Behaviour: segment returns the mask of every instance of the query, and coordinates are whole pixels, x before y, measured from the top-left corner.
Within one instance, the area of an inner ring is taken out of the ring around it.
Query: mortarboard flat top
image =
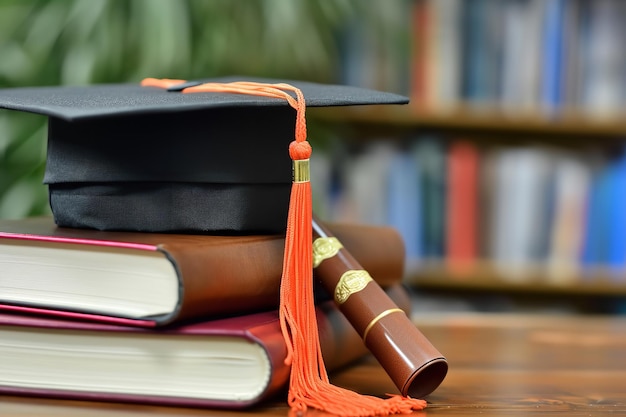
[[[198,93],[188,94],[135,84],[104,84],[89,86],[65,87],[36,87],[0,89],[0,108],[36,113],[49,116],[48,152],[44,182],[48,185],[50,203],[55,220],[61,226],[93,228],[103,230],[126,230],[155,232],[235,233],[282,232],[285,226],[291,182],[291,162],[287,150],[294,137],[295,112],[284,100],[262,97],[224,93]],[[399,95],[348,86],[325,85],[307,82],[235,77],[199,80],[213,82],[252,81],[270,83],[286,82],[302,90],[308,107],[384,104],[405,104],[409,99]]]
[[[228,107],[287,106],[284,100],[263,97],[222,93],[207,93],[179,94],[152,87],[143,87],[138,84],[101,84],[101,85],[66,87],[55,86],[47,87],[31,87],[7,89],[0,89],[0,108],[10,109],[41,114],[70,121],[91,118],[204,110]],[[299,81],[288,81],[259,78],[223,77],[198,80],[200,82],[215,82],[224,83],[243,80],[271,83],[285,82],[298,88],[303,92],[307,107],[321,107],[384,104],[407,104],[409,99],[400,95],[355,87],[339,85],[330,85]]]

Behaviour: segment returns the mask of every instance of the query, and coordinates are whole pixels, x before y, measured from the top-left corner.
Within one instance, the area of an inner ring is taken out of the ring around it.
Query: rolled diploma
[[[447,374],[448,364],[446,359],[419,330],[402,309],[397,306],[345,248],[341,244],[321,223],[313,218],[313,264],[316,275],[322,285],[333,297],[339,308],[362,338],[364,343],[388,374],[403,396],[421,398],[433,392],[441,383]]]

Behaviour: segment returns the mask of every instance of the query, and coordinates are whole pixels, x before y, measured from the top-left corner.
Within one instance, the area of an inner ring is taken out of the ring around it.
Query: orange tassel
[[[386,399],[363,395],[332,385],[329,380],[322,356],[315,312],[313,288],[312,205],[309,164],[309,160],[312,150],[306,139],[305,100],[300,90],[288,84],[270,84],[250,82],[208,83],[184,89],[182,93],[205,92],[221,92],[256,95],[284,99],[296,110],[295,140],[290,144],[289,153],[294,163],[294,182],[292,186],[287,223],[279,308],[281,328],[286,342],[288,354],[285,360],[291,367],[288,401],[292,414],[302,414],[310,407],[340,416],[379,416],[393,414],[406,414],[425,408],[427,404],[424,400],[392,395]],[[159,85],[154,80],[146,85]],[[286,91],[295,92],[295,98]]]

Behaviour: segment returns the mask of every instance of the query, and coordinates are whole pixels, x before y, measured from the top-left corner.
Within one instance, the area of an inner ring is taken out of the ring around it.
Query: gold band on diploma
[[[380,320],[388,315],[398,312],[405,314],[403,310],[399,308],[392,308],[394,309],[389,309],[384,311],[377,316],[369,323],[364,332],[362,339],[365,342],[368,335],[373,326],[380,321]]]
[[[342,275],[335,289],[334,297],[337,304],[343,304],[351,295],[364,289],[367,285],[367,284],[373,280],[367,271],[363,270],[349,270]]]
[[[343,246],[339,240],[335,237],[321,237],[316,239],[313,243],[313,267],[316,268],[323,261],[330,258],[334,257],[339,251]]]
[[[310,166],[309,159],[302,160],[293,160],[293,182],[297,183],[310,182]]]

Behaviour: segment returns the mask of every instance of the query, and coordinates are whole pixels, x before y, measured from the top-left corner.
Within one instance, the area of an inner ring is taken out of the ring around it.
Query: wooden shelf
[[[440,265],[420,268],[410,272],[406,279],[406,283],[416,288],[441,292],[463,292],[467,291],[506,294],[533,294],[573,296],[612,297],[626,297],[626,273],[623,277],[613,279],[609,278],[606,273],[600,271],[592,277],[586,278],[575,276],[565,277],[558,281],[551,281],[548,276],[540,271],[513,272],[497,271],[492,267],[483,265],[461,269],[456,272]]]
[[[508,113],[496,108],[487,108],[475,109],[461,108],[447,112],[437,112],[421,110],[413,106],[368,106],[337,108],[316,108],[309,111],[312,119],[325,123],[348,125],[375,132],[381,129],[389,130],[433,130],[443,132],[462,132],[466,134],[492,134],[522,136],[527,139],[538,136],[577,138],[610,138],[623,139],[626,135],[626,118],[614,115],[603,117],[595,117],[579,112],[563,112],[552,117],[537,113]]]

